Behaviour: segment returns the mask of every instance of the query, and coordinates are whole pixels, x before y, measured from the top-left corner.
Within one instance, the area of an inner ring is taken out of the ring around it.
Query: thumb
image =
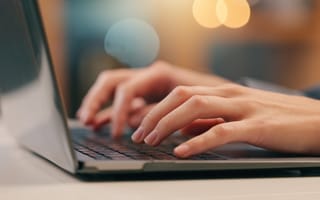
[[[174,153],[179,157],[185,158],[194,155],[202,153],[218,147],[229,143],[238,142],[244,142],[249,141],[250,133],[249,126],[243,121],[238,121],[234,122],[224,123],[213,127],[204,133],[187,141],[176,148],[175,147]]]

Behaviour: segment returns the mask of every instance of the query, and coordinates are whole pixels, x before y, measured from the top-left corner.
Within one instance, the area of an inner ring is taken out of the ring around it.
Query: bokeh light
[[[249,21],[251,15],[251,11],[250,6],[247,0],[195,0],[193,6],[193,15],[196,21],[202,26],[206,28],[216,28],[222,25],[231,28],[239,28],[245,26]]]
[[[202,26],[206,28],[215,28],[220,26],[221,24],[220,20],[216,14],[217,4],[219,0],[195,0],[193,6],[193,14],[196,21]]]
[[[129,66],[130,67],[144,67],[154,62],[158,55],[160,47],[160,40],[158,35],[154,28],[149,24],[142,20],[130,18],[118,22],[111,26],[106,35],[105,40],[105,49],[106,53],[115,58],[120,62]]]
[[[244,26],[248,23],[250,18],[251,12],[250,6],[247,0],[221,0],[219,1],[223,1],[226,6],[227,10],[227,16],[223,22],[224,25],[230,28],[239,28]]]

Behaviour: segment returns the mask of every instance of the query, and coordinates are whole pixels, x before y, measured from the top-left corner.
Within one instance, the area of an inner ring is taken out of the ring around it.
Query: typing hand
[[[115,137],[120,137],[126,124],[136,127],[140,124],[143,118],[155,104],[165,97],[178,85],[218,85],[227,82],[226,80],[214,76],[197,73],[171,66],[170,64],[163,62],[157,62],[152,66],[144,69],[128,70],[123,69],[119,70],[111,70],[103,72],[99,77],[84,99],[82,104],[77,114],[81,122],[96,129],[107,123],[112,122],[112,135]],[[103,110],[102,107],[111,100],[113,100],[113,105]]]
[[[248,88],[233,84],[228,84],[218,87],[192,87],[180,86],[175,89],[162,101],[153,108],[146,116],[137,131],[131,136],[135,142],[144,142],[150,145],[155,146],[159,145],[166,137],[178,130],[199,122],[206,120],[220,120],[205,127],[201,133],[176,148],[174,153],[179,157],[187,157],[204,152],[222,145],[235,142],[243,142],[269,149],[282,152],[300,153],[307,154],[320,154],[320,102],[318,101],[303,97],[285,95]]]

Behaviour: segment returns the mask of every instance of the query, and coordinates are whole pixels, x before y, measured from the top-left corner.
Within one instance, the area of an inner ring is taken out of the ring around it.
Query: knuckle
[[[222,124],[220,125],[215,127],[215,133],[217,137],[222,138],[226,138],[231,134],[234,132],[234,127],[230,124],[226,125],[228,124]]]
[[[190,91],[189,87],[185,86],[177,86],[173,91],[173,95],[179,97],[186,97],[190,96]]]
[[[238,97],[240,98],[235,98],[231,100],[233,104],[237,106],[236,107],[240,109],[243,114],[247,114],[251,113],[260,108],[261,108],[262,104],[263,103],[259,101],[251,98],[243,97]]]
[[[112,82],[110,81],[120,78],[118,77],[129,76],[134,72],[133,70],[123,69],[118,69],[116,70],[107,70],[103,71],[98,75],[97,80],[103,82],[109,81]]]
[[[253,111],[258,109],[262,107],[263,107],[263,103],[257,100],[253,99],[243,99],[239,100],[242,105],[243,106],[249,111]]]
[[[166,76],[164,77],[170,76],[173,72],[173,68],[174,70],[173,66],[166,62],[162,61],[157,61],[153,63],[148,70],[152,73],[158,74],[160,76]]]
[[[225,85],[221,86],[221,90],[227,93],[232,96],[240,95],[245,93],[244,87],[237,84],[231,83],[226,83],[228,84],[223,84]]]
[[[257,101],[253,100],[250,100],[245,102],[246,103],[246,107],[250,109],[250,110],[254,110],[258,107],[260,107],[261,103]]]
[[[250,125],[250,128],[255,131],[249,131],[253,133],[244,134],[245,138],[245,140],[251,144],[258,146],[262,146],[265,142],[265,138],[268,128],[270,125],[266,120],[260,119],[250,120],[251,127]]]
[[[249,143],[256,146],[263,146],[266,141],[264,135],[264,134],[258,132],[254,135],[251,135],[247,136],[247,139],[248,143]]]
[[[95,101],[91,102],[91,104],[89,106],[90,109],[96,111],[97,109],[98,111],[102,103],[101,101]]]
[[[117,91],[123,93],[123,95],[127,95],[125,96],[131,95],[132,91],[133,93],[134,88],[133,88],[131,83],[128,81],[127,82],[123,82],[118,85],[117,87]]]
[[[105,81],[109,79],[109,75],[110,73],[108,71],[105,71],[101,72],[98,76],[98,81]]]
[[[121,84],[117,87],[116,92],[116,97],[120,98],[118,99],[123,99],[123,101],[130,103],[132,99],[134,94],[133,95],[133,91],[131,89],[129,84],[124,83],[122,84]]]
[[[194,95],[196,96],[192,96],[190,100],[190,103],[192,107],[205,107],[209,106],[209,103],[207,97],[198,95]]]
[[[165,118],[162,119],[158,122],[157,129],[163,130],[166,129],[170,129],[168,128],[172,126],[172,123],[169,122],[172,120]]]
[[[227,83],[222,86],[226,89],[228,89],[232,90],[238,86],[237,84],[231,83]]]

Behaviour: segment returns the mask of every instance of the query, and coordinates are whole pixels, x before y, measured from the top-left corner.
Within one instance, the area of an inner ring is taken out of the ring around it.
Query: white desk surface
[[[279,199],[283,200],[310,199],[320,199],[320,177],[302,178],[291,178],[235,179],[188,180],[170,181],[139,181],[117,182],[108,181],[100,183],[90,183],[82,182],[70,176],[43,160],[19,148],[11,138],[0,122],[0,200],[21,199],[25,200],[75,199],[75,200],[112,199],[138,200],[145,199],[159,200],[176,199],[190,200],[193,199],[219,199],[228,200],[232,199],[249,200],[257,199],[262,200],[272,200]]]

